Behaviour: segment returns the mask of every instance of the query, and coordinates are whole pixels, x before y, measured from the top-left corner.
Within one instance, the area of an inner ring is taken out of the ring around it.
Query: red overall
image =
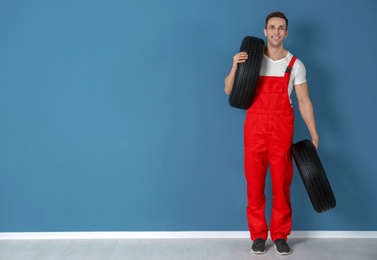
[[[270,234],[273,241],[279,238],[287,240],[287,236],[290,234],[292,223],[292,211],[290,201],[290,187],[293,175],[293,171],[291,151],[291,147],[293,139],[294,119],[294,113],[290,103],[288,92],[288,88],[290,77],[290,72],[297,57],[293,57],[290,62],[285,73],[284,77],[272,76],[259,76],[255,98],[251,107],[247,110],[244,128],[244,159],[245,175],[247,183],[248,204],[247,208],[248,224],[252,241],[258,238],[266,240],[268,235],[268,228],[265,216],[265,212],[266,198],[264,193],[267,170],[269,163],[272,182],[272,215],[270,221]]]

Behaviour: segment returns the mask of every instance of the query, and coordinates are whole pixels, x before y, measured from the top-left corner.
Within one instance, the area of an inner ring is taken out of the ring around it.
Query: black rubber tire
[[[248,52],[248,59],[243,63],[238,64],[232,91],[229,97],[229,104],[233,107],[241,109],[247,109],[251,106],[257,83],[261,67],[264,51],[265,44],[263,40],[259,38],[251,36],[246,36],[242,41],[240,48],[240,52]]]
[[[316,150],[312,142],[308,140],[303,140],[292,145],[292,154],[301,177],[314,209],[316,211],[319,213],[332,209],[336,206],[336,200],[329,182],[323,167]]]

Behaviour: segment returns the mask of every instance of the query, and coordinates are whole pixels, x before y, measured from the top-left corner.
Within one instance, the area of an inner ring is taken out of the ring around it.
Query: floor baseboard
[[[224,238],[228,239],[233,238],[249,238],[249,231],[214,231],[208,232],[204,231],[192,232],[180,231],[182,232],[0,232],[0,240],[9,240],[13,239],[17,240],[28,239],[219,239]],[[377,239],[377,231],[292,231],[290,238],[372,238]]]

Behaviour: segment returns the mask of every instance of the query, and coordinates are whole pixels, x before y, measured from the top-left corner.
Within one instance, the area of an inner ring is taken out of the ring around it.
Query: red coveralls
[[[288,86],[290,78],[290,72],[297,57],[293,57],[290,62],[285,73],[284,77],[272,76],[259,76],[255,98],[251,107],[247,110],[244,128],[244,163],[247,186],[248,203],[247,210],[248,224],[252,241],[258,238],[266,240],[268,235],[268,228],[265,216],[265,212],[266,198],[264,192],[268,163],[270,166],[270,170],[272,182],[272,215],[270,221],[270,229],[271,239],[274,241],[279,238],[287,239],[292,227],[292,211],[290,201],[290,187],[293,175],[293,171],[291,151],[291,147],[293,140],[294,118],[294,113],[290,103],[288,92]]]

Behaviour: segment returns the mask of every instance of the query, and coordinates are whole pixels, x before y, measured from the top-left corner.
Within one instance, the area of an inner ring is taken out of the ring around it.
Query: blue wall
[[[376,153],[377,109],[375,33],[377,2],[372,0],[343,1],[341,6],[328,0],[308,1],[192,0],[130,1],[112,0],[20,1],[1,0],[0,8],[0,231],[106,231],[247,230],[245,213],[246,199],[243,171],[242,129],[245,112],[230,107],[223,91],[223,80],[230,70],[232,59],[245,35],[263,36],[264,18],[271,11],[280,10],[286,13],[290,21],[289,32],[285,47],[300,58],[307,67],[310,92],[315,107],[318,129],[321,136],[319,154],[337,199],[337,208],[319,215],[313,209],[297,171],[292,186],[292,200],[294,211],[294,230],[377,230],[376,188],[377,174]],[[309,137],[306,127],[297,112],[295,141]],[[270,188],[268,184],[266,190],[271,203]]]

